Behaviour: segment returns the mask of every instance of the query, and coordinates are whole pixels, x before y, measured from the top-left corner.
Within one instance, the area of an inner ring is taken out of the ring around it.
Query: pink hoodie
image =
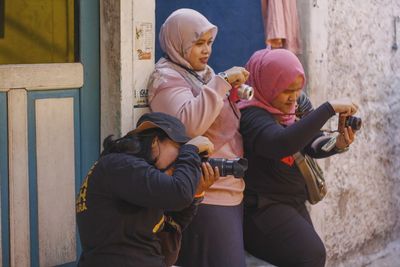
[[[218,28],[212,24],[202,15],[195,10],[187,9],[179,9],[171,14],[162,26],[159,37],[161,46],[169,59],[161,58],[157,63],[148,83],[150,109],[154,111],[163,112],[178,117],[185,125],[189,136],[194,137],[200,135],[207,136],[214,144],[215,150],[211,157],[232,159],[243,156],[242,138],[239,132],[240,112],[233,103],[231,107],[225,92],[231,87],[225,80],[215,74],[208,65],[203,72],[196,72],[204,82],[202,82],[184,68],[193,69],[187,60],[194,42],[207,31],[212,30],[215,38]],[[243,179],[238,179],[228,175],[219,179],[206,193],[203,203],[208,204],[230,206],[237,205],[241,202],[243,197],[244,183]]]

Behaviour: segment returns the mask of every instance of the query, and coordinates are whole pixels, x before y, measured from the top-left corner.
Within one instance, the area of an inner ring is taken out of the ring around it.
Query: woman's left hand
[[[349,125],[348,127],[344,128],[344,132],[337,137],[336,140],[336,144],[335,144],[338,149],[344,149],[354,142],[355,138],[355,133]]]

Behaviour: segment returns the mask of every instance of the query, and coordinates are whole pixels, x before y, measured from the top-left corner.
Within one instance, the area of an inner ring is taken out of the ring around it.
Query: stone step
[[[246,252],[246,266],[249,267],[274,267],[274,265],[270,264],[255,257]]]

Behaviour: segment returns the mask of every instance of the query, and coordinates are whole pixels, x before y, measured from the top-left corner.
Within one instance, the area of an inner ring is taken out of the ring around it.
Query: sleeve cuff
[[[199,150],[197,146],[190,144],[185,144],[181,146],[180,150],[183,151],[188,151],[193,152],[197,154],[199,153]]]
[[[225,93],[231,89],[231,86],[225,79],[218,75],[215,75],[209,82],[206,86],[214,89],[214,91],[218,93],[221,97],[223,97],[227,94]]]
[[[336,113],[332,106],[329,102],[325,102],[324,105],[328,110],[331,116],[335,115]]]

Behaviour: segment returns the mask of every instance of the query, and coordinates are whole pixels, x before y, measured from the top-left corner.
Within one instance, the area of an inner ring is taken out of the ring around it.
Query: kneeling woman
[[[209,163],[202,163],[198,154],[202,152],[212,153],[213,144],[205,137],[188,138],[185,134],[185,127],[178,119],[163,113],[151,113],[144,115],[139,119],[137,128],[120,139],[113,140],[109,136],[103,143],[104,149],[99,160],[93,166],[83,183],[76,202],[78,227],[83,251],[80,258],[78,266],[162,266],[171,265],[170,259],[166,262],[162,245],[158,234],[164,230],[172,230],[179,231],[187,226],[196,209],[196,204],[200,201],[195,196],[207,189],[219,176],[218,169],[213,170]]]

